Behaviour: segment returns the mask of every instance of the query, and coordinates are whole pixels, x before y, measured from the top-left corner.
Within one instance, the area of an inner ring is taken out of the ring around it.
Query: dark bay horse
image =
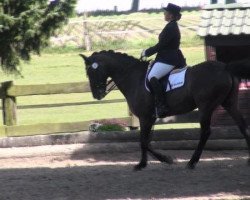
[[[239,78],[250,79],[250,60],[245,60],[232,63],[227,65],[223,63],[215,61],[207,61],[199,64],[188,69],[186,75],[186,82],[183,87],[177,89],[166,93],[166,102],[169,108],[168,116],[176,115],[186,113],[198,108],[200,115],[200,124],[201,130],[199,143],[191,159],[188,163],[187,167],[193,169],[198,162],[204,147],[211,133],[210,124],[212,114],[219,105],[223,106],[234,119],[245,139],[249,150],[249,158],[248,162],[250,165],[250,135],[245,122],[238,108],[238,92]],[[139,118],[140,125],[141,159],[139,164],[135,166],[135,170],[139,170],[146,167],[147,163],[147,152],[151,153],[155,158],[162,162],[172,164],[174,160],[169,156],[165,156],[153,150],[150,144],[151,129],[156,120],[154,113],[154,100],[153,95],[146,90],[144,82],[147,70],[148,62],[142,61],[126,54],[112,51],[103,51],[94,53],[88,57],[80,53],[85,62],[87,74],[89,78],[91,90],[94,98],[99,100],[105,97],[106,93],[107,80],[110,76],[115,84],[125,97],[132,113]]]

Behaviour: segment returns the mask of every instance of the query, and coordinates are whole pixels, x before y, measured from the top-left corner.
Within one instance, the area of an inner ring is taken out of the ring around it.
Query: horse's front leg
[[[153,125],[155,121],[155,119],[148,120],[150,119],[144,120],[140,119],[140,123],[141,131],[140,135],[141,149],[141,160],[138,165],[135,166],[135,170],[140,170],[146,167],[147,165],[147,152],[150,152],[154,158],[155,157],[158,160],[172,165],[173,161],[172,157],[163,155],[153,150],[151,146],[150,147],[151,135],[151,130]]]
[[[147,165],[147,152],[150,144],[151,136],[151,130],[153,125],[155,121],[155,119],[141,119],[141,118],[139,119],[140,123],[140,137],[141,155],[141,159],[139,163],[139,164],[136,165],[134,169],[137,171],[138,170],[140,170],[146,167]]]

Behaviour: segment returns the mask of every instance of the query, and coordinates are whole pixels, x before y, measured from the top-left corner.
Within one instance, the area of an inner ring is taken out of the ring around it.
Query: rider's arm
[[[175,33],[176,35],[175,28],[172,24],[169,26],[167,25],[163,30],[160,35],[159,38],[159,40],[157,44],[147,49],[146,48],[145,55],[148,57],[154,54],[159,52],[161,50],[167,48],[168,45],[171,40],[175,38]]]

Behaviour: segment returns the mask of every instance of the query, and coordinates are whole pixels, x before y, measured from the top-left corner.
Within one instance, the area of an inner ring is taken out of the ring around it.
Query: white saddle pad
[[[184,85],[185,81],[185,76],[187,69],[187,67],[184,68],[178,72],[174,72],[170,74],[169,79],[168,83],[167,81],[166,92],[172,90],[170,89],[175,89],[180,87]]]
[[[169,91],[183,86],[185,82],[185,75],[188,67],[183,67],[185,68],[173,70],[170,74],[169,79],[169,81],[165,81],[166,83],[166,87],[165,85],[166,91],[167,92]],[[148,86],[147,76],[149,72],[148,70],[146,77],[145,78],[145,86],[146,90],[150,92],[150,90]]]

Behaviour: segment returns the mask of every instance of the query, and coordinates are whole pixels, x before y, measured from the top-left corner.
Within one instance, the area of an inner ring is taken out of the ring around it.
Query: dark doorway
[[[248,58],[250,58],[250,45],[246,45],[248,46],[217,46],[216,49],[216,56],[218,61],[222,61],[223,62],[228,63],[232,61],[240,60]]]

